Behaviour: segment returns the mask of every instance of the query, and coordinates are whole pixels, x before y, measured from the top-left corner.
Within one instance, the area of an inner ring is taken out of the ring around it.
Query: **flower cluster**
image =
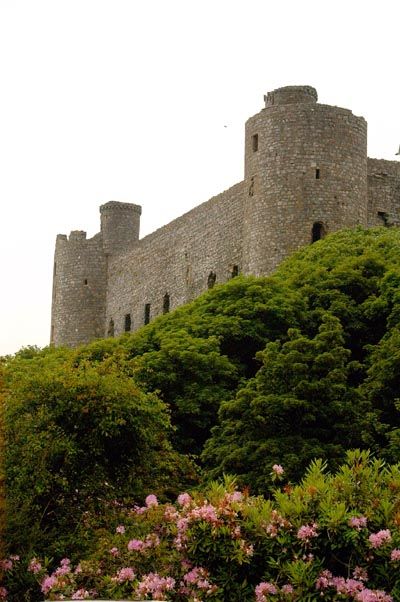
[[[347,596],[347,598],[358,602],[393,602],[393,598],[381,590],[372,590],[364,586],[364,578],[352,578],[336,577],[329,571],[325,569],[320,575],[316,581],[316,589],[321,591],[321,595],[326,592],[326,590],[331,589],[341,596]]]
[[[217,591],[217,586],[212,584],[209,579],[209,572],[205,569],[201,567],[195,567],[184,575],[181,584],[180,593],[186,596],[190,599],[196,597],[199,591],[204,591],[206,595],[210,595]]]
[[[386,529],[382,530],[381,530],[376,533],[372,533],[368,538],[372,548],[379,548],[385,544],[391,541],[392,537],[391,536],[390,530]]]
[[[311,525],[304,525],[299,528],[297,532],[297,538],[303,541],[308,543],[311,539],[317,537],[318,535],[317,529],[317,525],[318,524],[314,523]]]
[[[167,592],[173,591],[175,584],[175,580],[171,577],[162,577],[156,573],[150,573],[144,576],[136,588],[136,594],[141,597],[146,596],[150,594],[155,600],[165,600]]]

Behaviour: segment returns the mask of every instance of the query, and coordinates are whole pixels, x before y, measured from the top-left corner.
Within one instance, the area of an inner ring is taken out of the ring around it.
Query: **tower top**
[[[318,95],[316,89],[311,86],[285,86],[269,92],[264,97],[266,109],[267,108],[277,105],[281,105],[295,103],[316,103],[318,99]]]
[[[115,211],[129,211],[141,214],[141,206],[136,204],[116,201],[110,201],[100,206],[100,213],[103,214],[110,211],[114,212]]]

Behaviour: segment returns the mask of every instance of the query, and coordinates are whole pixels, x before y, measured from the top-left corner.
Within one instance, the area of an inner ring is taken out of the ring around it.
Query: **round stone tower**
[[[108,255],[127,251],[132,244],[136,243],[139,239],[141,206],[135,204],[111,201],[104,204],[100,207],[101,221],[101,230],[104,252]]]
[[[269,92],[265,99],[265,108],[247,121],[245,133],[245,182],[243,272],[259,275],[270,273],[289,253],[324,236],[328,232],[360,224],[367,227],[367,125],[365,119],[356,116],[349,110],[317,103],[317,91],[309,86],[289,86]]]
[[[61,234],[57,236],[54,260],[51,335],[51,343],[55,345],[78,346],[96,338],[104,336],[105,304],[107,277],[107,263],[102,244],[102,236],[98,234],[87,240],[85,231],[72,231],[69,237]]]

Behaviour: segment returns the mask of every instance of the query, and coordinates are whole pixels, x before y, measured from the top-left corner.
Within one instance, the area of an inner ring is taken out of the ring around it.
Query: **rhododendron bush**
[[[11,592],[18,571],[26,570],[38,585],[37,594],[31,594],[31,600],[89,599],[142,600],[260,602],[274,601],[353,600],[357,602],[387,602],[400,600],[400,465],[386,466],[379,460],[372,459],[367,452],[348,452],[347,461],[335,475],[329,475],[321,461],[313,461],[299,486],[285,483],[284,467],[272,469],[276,485],[269,499],[250,496],[248,492],[235,490],[234,479],[226,478],[223,484],[212,484],[202,493],[181,493],[174,504],[160,504],[154,495],[147,496],[144,506],[125,507],[116,502],[110,512],[109,531],[101,534],[96,553],[78,563],[73,563],[66,557],[55,568],[37,558],[30,559],[28,565],[16,558],[2,560],[2,570],[7,581],[0,592],[0,600],[18,600]]]

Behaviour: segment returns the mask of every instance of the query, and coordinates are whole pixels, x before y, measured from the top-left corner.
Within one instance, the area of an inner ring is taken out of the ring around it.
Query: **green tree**
[[[373,451],[391,462],[400,462],[400,331],[398,325],[386,335],[380,343],[374,348],[369,359],[369,366],[367,378],[362,386],[363,392],[370,402],[372,411],[365,417],[365,441]]]
[[[86,544],[85,517],[88,512],[103,513],[111,500],[138,499],[154,489],[161,495],[174,495],[182,484],[193,472],[189,462],[172,450],[168,440],[171,430],[169,416],[165,406],[155,395],[142,392],[132,380],[108,365],[92,366],[85,362],[76,367],[64,358],[71,352],[48,350],[36,357],[27,359],[19,357],[8,363],[6,373],[5,408],[6,445],[5,452],[8,516],[7,535],[11,548],[18,553],[34,550],[49,555],[75,551]]]
[[[294,329],[288,331],[289,338],[285,343],[271,342],[257,356],[262,362],[262,366],[254,378],[238,392],[234,400],[222,404],[219,416],[221,424],[213,429],[211,438],[206,445],[203,457],[213,476],[228,472],[239,475],[243,483],[249,485],[256,491],[265,492],[269,485],[272,464],[283,464],[289,478],[298,478],[311,459],[321,457],[335,464],[343,460],[347,449],[361,444],[361,431],[360,416],[365,410],[366,403],[358,392],[348,384],[352,366],[349,362],[350,352],[345,348],[343,329],[337,317],[324,313],[316,337],[310,337]]]

